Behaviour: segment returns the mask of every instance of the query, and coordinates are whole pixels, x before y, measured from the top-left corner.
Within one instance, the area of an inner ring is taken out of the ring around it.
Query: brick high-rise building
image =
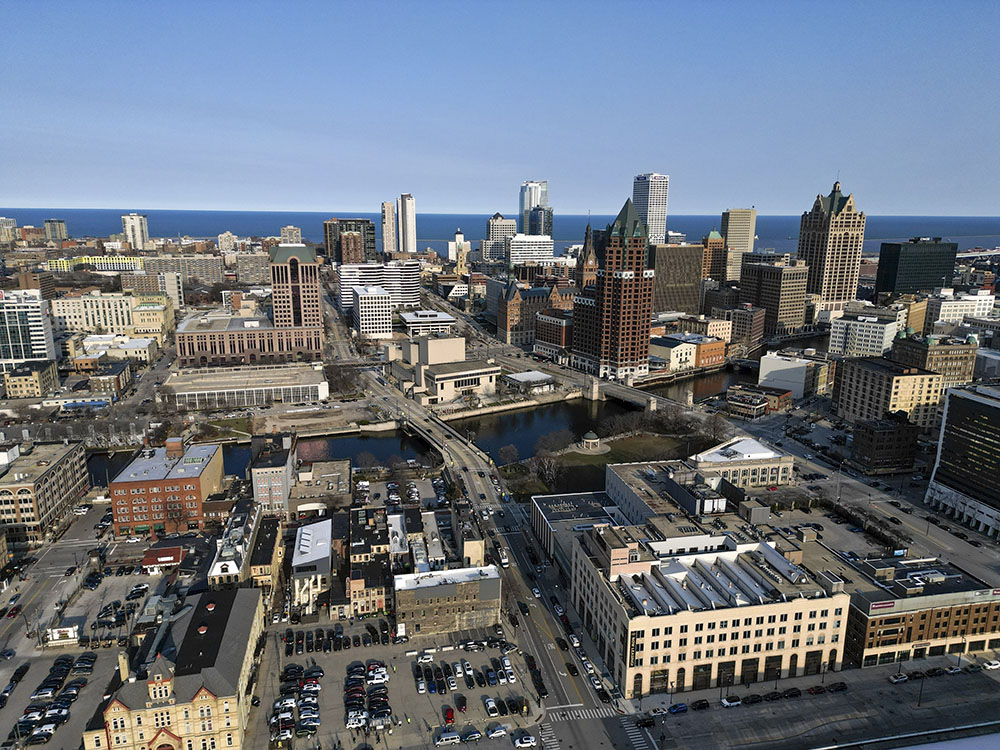
[[[599,265],[594,245],[591,225],[588,223],[586,230],[584,245],[579,255],[573,272],[576,286],[581,290],[596,283]]]
[[[323,328],[322,295],[319,274],[319,265],[314,251],[303,245],[280,245],[271,249],[271,275],[273,320],[275,327],[289,328],[294,327]]]
[[[802,215],[798,245],[798,258],[805,262],[809,270],[807,293],[821,295],[823,310],[839,311],[856,298],[860,271],[860,265],[866,218],[865,213],[857,211],[853,195],[843,196],[838,180],[829,196],[818,195],[811,210]]]
[[[327,258],[336,264],[353,263],[370,263],[376,261],[376,240],[374,223],[368,219],[344,219],[333,218],[323,222],[324,234],[324,245]]]
[[[714,230],[702,239],[703,253],[702,278],[709,278],[721,282],[727,281],[727,260],[726,241],[718,231]]]
[[[769,336],[796,332],[804,326],[806,293],[809,270],[805,265],[750,263],[744,265],[741,272],[740,293],[741,303],[765,308],[765,334]]]
[[[943,375],[942,385],[943,389],[966,384],[972,382],[978,348],[978,343],[973,339],[968,340],[941,335],[915,335],[908,337],[894,339],[888,358],[903,365],[920,368]]]
[[[595,286],[581,291],[574,302],[574,318],[573,367],[599,376],[623,380],[648,373],[650,328],[652,309],[654,271],[648,267],[648,241],[646,229],[631,200],[627,200],[619,215],[604,235],[603,266],[598,272]]]
[[[653,260],[652,266],[655,272],[653,298],[653,311],[657,313],[664,312],[683,312],[697,315],[700,307],[701,285],[701,278],[704,250],[701,244],[667,244],[652,246]]]

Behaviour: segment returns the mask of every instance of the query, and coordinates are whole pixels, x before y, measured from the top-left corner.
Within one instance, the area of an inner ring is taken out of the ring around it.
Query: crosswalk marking
[[[633,717],[621,717],[620,723],[629,741],[635,750],[649,750],[651,747],[648,734],[637,726]]]
[[[550,724],[546,723],[540,725],[538,732],[542,745],[542,747],[554,750],[559,747],[559,741],[555,734],[554,730]]]
[[[555,711],[549,714],[550,721],[554,722],[571,721],[576,721],[588,719],[595,719],[608,718],[616,715],[616,711],[610,707],[602,707],[598,708],[593,708]]]

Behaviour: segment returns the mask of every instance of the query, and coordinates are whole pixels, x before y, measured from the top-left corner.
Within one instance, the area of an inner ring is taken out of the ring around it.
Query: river
[[[536,443],[541,436],[567,428],[577,437],[594,428],[603,420],[633,410],[632,406],[613,400],[599,402],[577,399],[526,409],[452,421],[451,425],[460,433],[473,433],[476,444],[495,460],[499,460],[499,449],[509,443],[515,446],[521,459],[533,456]],[[377,435],[350,435],[328,438],[309,438],[298,441],[298,457],[304,461],[344,458],[355,460],[360,453],[368,452],[382,463],[394,456],[412,460],[428,449],[422,440],[395,432]],[[691,389],[695,402],[724,392],[730,385],[740,382],[756,383],[756,373],[733,370],[724,370],[647,390],[682,403]],[[88,458],[88,468],[93,486],[107,486],[107,477],[112,478],[127,465],[132,454],[126,452],[113,454],[95,453]],[[224,469],[227,474],[244,476],[250,457],[250,445],[226,444],[223,448]],[[786,343],[789,348],[813,348],[826,351],[829,335],[823,335]]]

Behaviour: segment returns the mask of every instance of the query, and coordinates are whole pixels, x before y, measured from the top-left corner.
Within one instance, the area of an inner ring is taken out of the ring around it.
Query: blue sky
[[[670,213],[716,213],[730,206],[756,205],[761,214],[799,214],[838,177],[870,214],[996,215],[1000,183],[1000,59],[994,35],[1000,24],[1000,4],[993,2],[689,2],[415,2],[322,3],[184,2],[5,2],[0,84],[0,206],[191,208],[378,211],[379,202],[412,191],[419,212],[512,212],[521,180],[548,179],[555,211],[614,213],[629,194],[634,173],[657,170],[671,175]]]

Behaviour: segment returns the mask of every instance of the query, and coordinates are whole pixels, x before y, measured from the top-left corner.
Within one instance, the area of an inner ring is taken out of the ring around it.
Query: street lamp
[[[829,664],[828,662],[823,662],[821,665],[821,684],[825,683],[825,675],[827,671]]]

